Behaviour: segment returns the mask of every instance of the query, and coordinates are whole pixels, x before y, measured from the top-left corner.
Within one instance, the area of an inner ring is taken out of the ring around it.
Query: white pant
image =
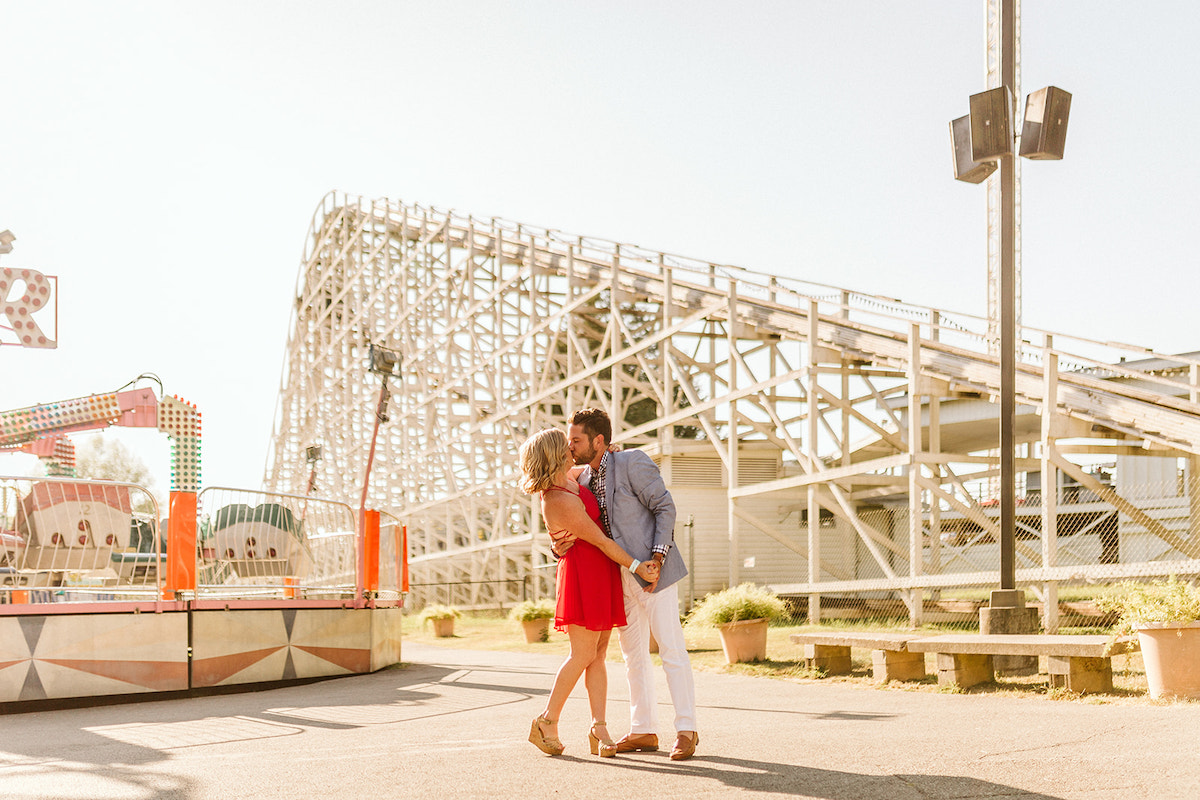
[[[627,625],[618,629],[621,651],[626,664],[630,695],[631,734],[657,733],[655,719],[655,678],[649,648],[649,636],[651,632],[657,642],[675,712],[675,731],[697,731],[694,682],[678,611],[678,583],[654,593],[646,593],[631,573],[623,569],[621,573]]]

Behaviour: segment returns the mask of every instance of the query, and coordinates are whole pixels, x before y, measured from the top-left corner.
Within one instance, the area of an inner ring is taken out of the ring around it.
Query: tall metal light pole
[[[379,397],[375,412],[375,417],[367,464],[364,472],[362,493],[358,518],[357,542],[356,599],[363,598],[366,569],[366,506],[378,435],[380,425],[388,420],[387,406],[390,395],[388,378],[395,375],[400,359],[399,353],[371,343],[369,347],[369,372],[380,375],[381,385]]]
[[[1016,318],[1016,168],[1016,156],[1011,146],[1000,157],[1001,239],[1000,288],[1000,460],[1001,492],[1000,519],[1000,590],[1015,592],[1015,422]],[[1000,63],[1001,85],[1013,94],[1016,89],[1017,58],[1016,49],[1017,0],[1001,0],[1000,23]],[[1011,602],[1003,602],[1005,606],[1024,605],[1014,595]]]
[[[1071,95],[1052,86],[1030,94],[1018,137],[1015,121],[1015,101],[1019,97],[1017,40],[1019,0],[988,0],[989,19],[998,1],[999,85],[970,98],[970,115],[950,123],[955,156],[955,178],[979,184],[999,168],[999,322],[1000,409],[999,424],[1000,509],[999,530],[1000,562],[1000,589],[992,593],[991,609],[1013,610],[1017,617],[1026,618],[1023,592],[1016,590],[1015,547],[1016,474],[1015,463],[1016,392],[1018,273],[1018,190],[1017,185],[1018,155],[1033,159],[1062,159]],[[981,615],[981,628],[987,622]],[[1021,632],[1019,629],[995,632]]]

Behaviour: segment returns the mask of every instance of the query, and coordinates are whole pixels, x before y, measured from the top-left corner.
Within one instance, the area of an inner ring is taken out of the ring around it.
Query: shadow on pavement
[[[909,798],[954,798],[958,800],[1001,798],[1008,800],[1064,800],[1061,798],[967,776],[886,774],[876,775],[830,770],[806,766],[699,754],[684,762],[670,761],[666,750],[655,753],[633,756],[624,754],[611,761],[614,767],[660,775],[699,778],[726,785],[732,790],[768,792],[834,800],[861,800],[865,798],[888,798],[894,800]],[[583,763],[587,758],[572,758]]]

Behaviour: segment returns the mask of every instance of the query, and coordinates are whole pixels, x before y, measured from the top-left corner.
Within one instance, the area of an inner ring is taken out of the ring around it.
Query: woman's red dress
[[[579,625],[591,630],[609,630],[626,625],[626,620],[621,582],[620,567],[598,548],[577,538],[574,544],[558,562],[555,630],[565,631],[568,625]],[[599,506],[594,496],[586,487],[580,486],[578,495],[588,515],[602,530]],[[550,489],[575,493],[560,487],[551,487]]]

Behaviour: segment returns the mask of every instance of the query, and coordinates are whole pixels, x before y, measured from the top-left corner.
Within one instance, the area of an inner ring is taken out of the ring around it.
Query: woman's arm
[[[543,515],[548,531],[568,530],[578,539],[585,541],[601,550],[606,556],[621,566],[629,568],[635,560],[613,540],[606,536],[596,524],[587,514],[582,502],[575,496],[566,496],[560,492],[549,492],[543,497],[542,506]],[[644,580],[655,580],[657,576],[657,565],[652,561],[640,562],[637,572]],[[653,572],[653,577],[647,577],[646,570]]]

